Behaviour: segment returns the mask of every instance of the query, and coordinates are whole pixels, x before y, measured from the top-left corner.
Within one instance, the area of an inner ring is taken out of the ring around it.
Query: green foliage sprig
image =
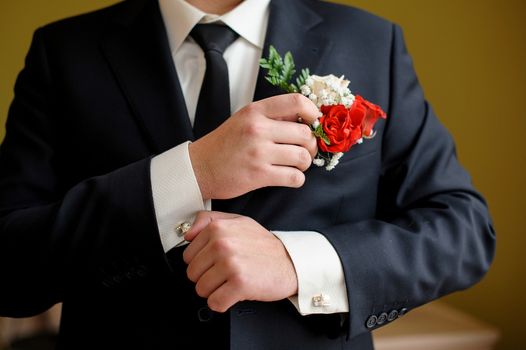
[[[325,144],[330,145],[330,141],[328,137],[324,131],[322,125],[318,123],[317,127],[311,126],[312,130],[313,128],[313,133],[315,137],[322,139]]]
[[[309,69],[302,69],[299,76],[296,79],[296,84],[290,82],[296,72],[294,60],[290,51],[285,54],[283,58],[272,45],[269,48],[269,54],[268,58],[260,58],[260,66],[265,69],[267,69],[267,74],[264,78],[271,84],[278,87],[288,93],[299,93],[302,85],[304,85],[306,80],[310,75]]]

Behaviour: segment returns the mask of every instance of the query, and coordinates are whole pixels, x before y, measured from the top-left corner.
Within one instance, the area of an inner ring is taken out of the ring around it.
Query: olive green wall
[[[526,138],[526,121],[523,104],[526,100],[526,28],[523,20],[526,16],[526,2],[519,0],[351,0],[339,2],[351,3],[399,23],[404,29],[408,47],[413,56],[418,74],[427,96],[437,113],[456,139],[460,159],[471,173],[476,185],[487,198],[493,215],[498,237],[498,249],[495,263],[486,278],[474,288],[447,298],[449,302],[501,328],[504,337],[498,349],[526,349],[526,339],[521,333],[526,313],[525,299],[525,270],[526,230],[520,217],[526,214],[523,204],[526,196],[524,181],[526,177],[526,148],[522,143]],[[21,69],[33,30],[40,25],[56,19],[100,7],[115,2],[108,0],[3,0],[0,5],[0,124],[4,124],[16,74]],[[5,134],[1,128],[0,139]]]

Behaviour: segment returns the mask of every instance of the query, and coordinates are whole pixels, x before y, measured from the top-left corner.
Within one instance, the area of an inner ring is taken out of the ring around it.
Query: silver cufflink
[[[178,237],[183,237],[191,228],[191,224],[188,222],[184,222],[176,226],[174,230]]]
[[[320,294],[312,297],[312,302],[315,307],[331,306],[330,305],[330,297],[327,295]]]

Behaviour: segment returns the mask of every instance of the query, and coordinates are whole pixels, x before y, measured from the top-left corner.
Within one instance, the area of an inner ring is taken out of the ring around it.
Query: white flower
[[[300,88],[300,92],[305,96],[309,96],[311,94],[311,90],[309,86],[305,85],[302,85]]]
[[[339,160],[343,155],[345,153],[341,152],[340,152],[333,154],[330,160],[329,159],[329,164],[325,167],[327,171],[331,171],[332,170],[339,164]]]
[[[319,97],[315,100],[311,98],[311,99],[317,106],[319,108],[323,105],[328,105],[343,104],[347,107],[350,107],[355,99],[348,88],[349,80],[345,80],[343,75],[339,78],[331,74],[331,75],[322,76],[312,75],[305,81],[310,90],[310,94]]]
[[[312,93],[307,97],[314,103],[317,104],[318,98],[316,94]]]
[[[337,165],[339,164],[339,161],[334,161],[332,158],[331,160],[327,166],[324,168],[328,171],[329,171],[333,170],[336,166]]]
[[[325,165],[325,160],[321,158],[317,158],[313,159],[313,164],[319,167],[321,167]]]
[[[343,152],[340,152],[336,153],[333,155],[333,159],[337,160],[335,161],[339,161],[339,160],[344,154]]]
[[[325,96],[321,97],[321,104],[324,105],[328,106],[331,105],[336,104],[333,96]]]
[[[352,105],[354,101],[354,96],[352,95],[348,96],[342,96],[340,100],[343,105],[347,108],[350,108]]]
[[[318,119],[317,119],[313,122],[312,127],[315,129],[319,127],[320,123]]]

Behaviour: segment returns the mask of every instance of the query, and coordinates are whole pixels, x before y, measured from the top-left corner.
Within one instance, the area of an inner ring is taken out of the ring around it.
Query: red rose
[[[328,146],[323,139],[318,139],[318,146],[322,151],[332,153],[347,152],[353,144],[355,144],[362,136],[361,126],[365,113],[352,112],[352,108],[348,109],[343,105],[333,105],[329,106],[321,106],[321,111],[324,115],[319,120],[324,132],[330,143]]]
[[[360,96],[356,96],[353,105],[351,106],[351,110],[356,106],[361,106],[365,111],[365,116],[361,125],[362,131],[362,135],[365,137],[371,137],[373,128],[378,119],[381,118],[385,119],[386,115],[384,111],[379,106],[372,103],[364,99]]]
[[[346,152],[363,137],[371,137],[373,128],[379,118],[386,118],[385,112],[378,106],[364,99],[360,96],[356,96],[352,106],[348,109],[343,105],[320,106],[323,114],[319,121],[330,143],[329,145],[321,138],[318,139],[318,146],[322,151],[331,153]]]

